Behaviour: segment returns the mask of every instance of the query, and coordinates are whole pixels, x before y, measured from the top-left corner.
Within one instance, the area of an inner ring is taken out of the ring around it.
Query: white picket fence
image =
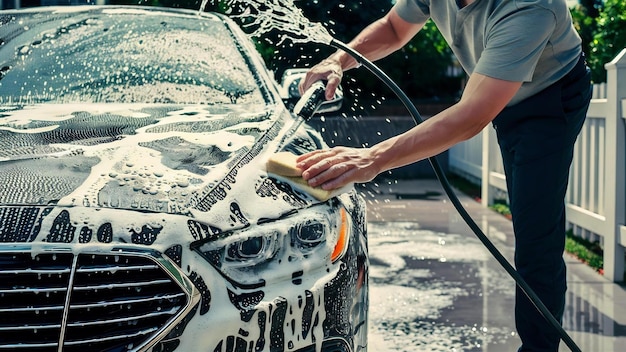
[[[626,48],[614,60],[605,65],[607,72],[607,84],[594,86],[594,96],[590,106],[585,124],[577,141],[574,158],[570,172],[570,182],[566,199],[567,218],[568,228],[573,230],[575,234],[592,241],[599,240],[604,252],[604,274],[607,279],[616,282],[623,281],[625,269],[626,223]],[[492,205],[497,198],[506,199],[506,185],[502,162],[493,128],[489,125],[483,132],[472,139],[451,148],[449,155],[449,171],[482,185],[482,201],[485,206]]]

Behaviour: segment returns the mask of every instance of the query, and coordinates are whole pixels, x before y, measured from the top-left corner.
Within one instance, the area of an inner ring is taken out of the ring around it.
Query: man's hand
[[[311,186],[315,187],[319,186],[326,190],[330,190],[340,188],[351,183],[362,183],[371,181],[380,171],[375,162],[375,157],[369,148],[335,147],[331,149],[321,150],[314,151],[297,157],[297,167],[303,170],[302,178],[308,182]]]
[[[326,59],[321,62],[310,69],[307,73],[304,79],[300,81],[299,88],[301,96],[314,82],[322,80],[327,81],[326,85],[325,98],[330,101],[334,96],[336,90],[340,83],[343,76],[343,70],[340,62],[330,59]]]

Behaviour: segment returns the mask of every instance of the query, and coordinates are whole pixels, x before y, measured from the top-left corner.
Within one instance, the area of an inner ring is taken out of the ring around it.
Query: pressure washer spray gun
[[[338,87],[333,98],[329,100],[325,100],[325,85],[323,81],[315,81],[301,96],[298,86],[308,69],[296,68],[286,70],[282,78],[281,87],[282,91],[280,92],[283,99],[291,109],[295,116],[295,120],[287,133],[285,138],[279,145],[277,151],[281,150],[289,137],[293,135],[305,121],[309,121],[315,114],[321,114],[339,111],[343,102],[343,91]],[[297,100],[294,104],[295,98]]]
[[[308,121],[319,109],[323,104],[325,100],[325,85],[321,81],[317,81],[309,88],[305,92],[301,97],[293,108],[293,112],[300,118]]]

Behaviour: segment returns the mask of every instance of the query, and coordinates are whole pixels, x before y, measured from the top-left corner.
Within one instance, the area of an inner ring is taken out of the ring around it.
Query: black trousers
[[[515,263],[516,269],[552,313],[557,321],[562,321],[565,302],[566,282],[566,269],[563,257],[565,238],[565,199],[574,144],[584,122],[591,97],[590,73],[582,56],[577,65],[564,78],[537,94],[501,112],[493,122],[502,154],[515,236]],[[523,343],[518,351],[557,351],[560,340],[559,332],[545,320],[521,290],[517,286],[515,312],[516,328]]]

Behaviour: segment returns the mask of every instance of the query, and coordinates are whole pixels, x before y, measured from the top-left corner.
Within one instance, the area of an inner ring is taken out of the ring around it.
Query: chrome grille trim
[[[97,339],[87,340],[82,341],[78,342],[65,342],[66,347],[67,346],[74,346],[81,345],[85,343],[93,343],[103,341],[111,341],[120,340],[132,337],[143,336],[144,336],[148,333],[151,333],[157,331],[158,329],[154,328],[156,329],[150,329],[144,332],[144,331],[134,334],[129,334],[121,336],[117,336],[113,337]],[[131,350],[134,351],[138,351],[135,349]],[[144,352],[145,349],[140,350]]]
[[[31,273],[40,274],[44,274],[48,275],[57,274],[70,273],[70,269],[66,269],[64,270],[15,270],[5,271],[5,273],[24,274],[33,274]]]
[[[21,326],[17,327],[5,328],[0,328],[0,330],[5,331],[26,330],[33,329],[33,326]],[[60,328],[62,324],[58,324],[54,325],[49,325],[43,326],[39,325],[35,327],[38,329],[44,329],[49,328],[47,329],[54,328]],[[1,349],[4,346],[0,346]]]
[[[142,282],[132,283],[101,285],[79,286],[74,285],[73,291],[91,291],[95,290],[108,289],[130,287],[145,287],[157,285],[170,283],[172,280],[154,280],[156,281]]]
[[[182,271],[168,258],[157,252],[134,246],[98,247],[97,251],[72,253],[72,247],[62,248],[57,244],[37,245],[35,250],[28,244],[11,245],[0,244],[0,351],[84,351],[110,345],[121,351],[146,351],[162,338],[188,314],[201,298],[199,292]]]
[[[58,346],[58,352],[63,352],[63,343],[65,339],[66,327],[68,318],[68,314],[71,300],[72,287],[74,286],[74,282],[75,274],[79,256],[75,254],[72,259],[72,263],[69,281],[68,284],[68,289],[66,295],[65,304],[63,310],[62,320]]]
[[[17,293],[33,293],[38,292],[42,293],[49,292],[64,292],[67,290],[66,287],[55,287],[53,288],[27,288],[21,289],[15,288],[17,289],[0,290],[0,294]]]
[[[169,309],[171,310],[154,313],[151,313],[138,316],[129,316],[122,318],[114,319],[102,320],[95,322],[89,322],[89,321],[70,323],[66,324],[66,327],[72,327],[91,326],[104,325],[114,323],[123,322],[127,322],[135,320],[142,319],[164,315],[171,315],[176,313],[177,309]]]
[[[72,305],[72,308],[80,308],[87,309],[97,307],[103,307],[115,305],[126,304],[130,304],[139,302],[152,301],[156,301],[160,299],[172,299],[179,298],[185,295],[184,293],[173,295],[168,295],[160,297],[157,297],[139,300],[123,300],[112,302],[105,302],[94,304],[87,304],[77,305],[79,304]]]
[[[154,270],[159,269],[159,266],[155,265],[144,265],[142,266],[138,266],[118,267],[120,266],[114,267],[100,267],[88,268],[90,269],[84,268],[78,269],[78,271],[76,272],[83,273],[96,272],[104,270],[122,269],[125,270],[129,271],[131,270],[140,271],[148,269]]]

